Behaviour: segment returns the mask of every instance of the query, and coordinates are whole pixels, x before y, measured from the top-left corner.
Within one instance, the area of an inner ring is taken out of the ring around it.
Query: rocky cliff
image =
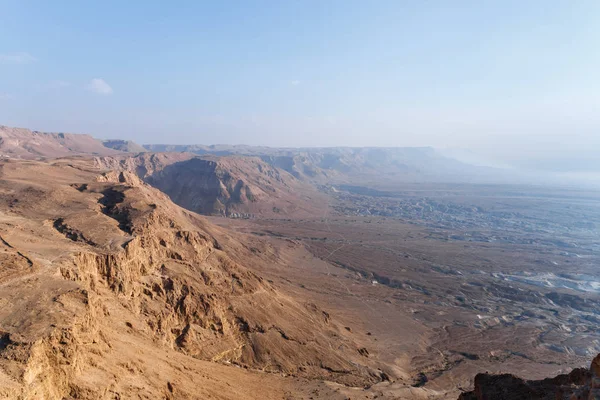
[[[335,322],[335,317],[312,304],[298,302],[252,271],[258,261],[251,250],[197,215],[174,205],[167,197],[128,171],[101,172],[84,160],[59,160],[51,164],[36,162],[9,162],[1,165],[0,200],[1,271],[0,302],[0,397],[25,399],[202,398],[281,398],[281,382],[268,376],[260,378],[267,387],[261,389],[255,370],[308,379],[324,379],[354,386],[369,385],[387,378],[370,360],[362,356],[346,331]],[[245,384],[227,387],[221,375],[256,387],[254,393],[238,392]],[[220,371],[223,365],[241,366]],[[235,242],[235,255],[229,249]]]
[[[198,157],[188,153],[148,153],[130,157],[109,157],[97,158],[97,165],[108,170],[130,171],[145,181],[168,195],[175,203],[189,210],[208,215],[221,215],[237,217],[252,217],[256,215],[317,215],[326,203],[318,192],[310,185],[300,181],[290,174],[255,157],[231,156],[216,157],[212,156]]]

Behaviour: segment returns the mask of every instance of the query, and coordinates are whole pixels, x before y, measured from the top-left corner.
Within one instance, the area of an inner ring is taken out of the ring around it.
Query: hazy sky
[[[121,137],[144,143],[239,143],[278,146],[422,146],[469,148],[484,154],[496,153],[502,159],[571,158],[575,155],[596,159],[600,148],[600,9],[599,0],[355,1],[103,1],[10,1],[0,0],[0,124],[44,130],[89,133],[99,137]]]

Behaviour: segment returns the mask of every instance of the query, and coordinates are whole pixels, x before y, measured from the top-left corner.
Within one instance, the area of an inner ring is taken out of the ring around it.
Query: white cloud
[[[0,64],[28,64],[37,61],[37,59],[28,53],[24,52],[18,52],[20,53],[0,54]]]
[[[301,81],[299,80],[293,80],[289,83],[291,83],[291,85],[296,86],[300,85]]]
[[[87,88],[92,91],[98,94],[105,95],[109,95],[113,93],[113,90],[111,86],[101,78],[94,78],[88,83]]]

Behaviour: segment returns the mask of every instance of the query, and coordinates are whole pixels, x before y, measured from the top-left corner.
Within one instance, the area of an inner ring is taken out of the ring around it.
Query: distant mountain
[[[320,148],[276,148],[240,145],[148,145],[143,147],[129,140],[107,140],[103,142],[87,135],[60,133],[47,133],[18,128],[0,127],[0,156],[26,159],[53,158],[75,155],[111,156],[125,153],[160,152],[186,152],[204,156],[246,156],[258,158],[270,166],[289,173],[297,180],[320,185],[332,184],[390,185],[406,182],[477,183],[540,183],[537,177],[528,176],[504,169],[475,165],[449,157],[430,147],[408,147],[386,148],[366,147],[360,148],[342,147]]]
[[[443,155],[432,147],[374,148],[370,147],[358,148],[343,147],[321,148],[281,148],[217,145],[210,146],[192,145],[187,146],[173,145],[145,145],[147,149],[153,151],[183,151],[203,155],[242,155],[259,157],[270,165],[283,169],[299,179],[320,183],[369,183],[387,181],[404,182],[408,181],[419,182],[466,182],[473,183],[510,182],[506,177],[506,171],[489,167],[471,165]]]
[[[91,136],[82,134],[56,133],[50,133],[42,132],[21,128],[13,128],[0,125],[0,156],[5,157],[26,159],[53,158],[74,155],[86,154],[99,155],[115,155],[121,152],[104,146],[101,141],[96,139]]]
[[[104,140],[103,142],[104,146],[117,150],[124,152],[131,153],[138,153],[148,151],[144,147],[134,142],[129,140],[112,139],[110,140]]]

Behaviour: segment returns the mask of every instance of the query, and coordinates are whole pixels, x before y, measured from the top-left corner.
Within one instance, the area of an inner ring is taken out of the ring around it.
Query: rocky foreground
[[[589,369],[581,368],[576,368],[568,374],[559,375],[553,378],[531,381],[522,379],[511,374],[494,375],[485,373],[479,374],[475,377],[473,391],[462,393],[457,400],[518,400],[522,399],[575,400],[595,400],[600,399],[600,353],[592,362]]]

